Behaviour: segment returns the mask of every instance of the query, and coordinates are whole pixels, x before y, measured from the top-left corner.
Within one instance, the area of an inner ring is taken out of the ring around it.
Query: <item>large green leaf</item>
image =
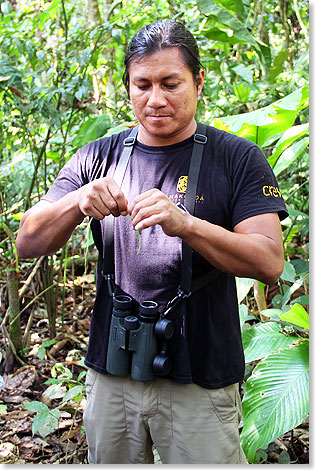
[[[265,74],[269,70],[271,59],[270,48],[259,41],[255,40],[246,27],[245,27],[243,22],[239,20],[236,16],[228,11],[230,9],[234,10],[238,5],[236,1],[232,6],[232,2],[227,0],[215,2],[211,0],[197,0],[197,6],[201,13],[216,20],[219,24],[224,25],[233,31],[233,37],[237,39],[239,43],[250,44],[257,53],[259,57]]]
[[[253,326],[249,329],[243,331],[242,338],[246,363],[263,358],[270,354],[289,347],[299,337],[295,336],[289,336],[281,332],[281,325],[277,322],[265,322]]]
[[[241,42],[251,44],[254,48],[259,49],[258,44],[241,21],[239,20],[231,13],[225,8],[211,0],[197,0],[197,4],[198,8],[203,15],[214,17],[219,23],[228,27],[233,31],[233,35]]]
[[[309,410],[309,343],[307,339],[299,343],[277,353],[271,355],[260,362],[247,382],[243,402],[243,417],[244,425],[241,435],[241,444],[250,463],[254,461],[256,451],[260,448],[265,448],[273,441],[305,420]]]
[[[308,99],[308,87],[306,86],[264,108],[252,112],[239,115],[222,117],[214,119],[212,125],[217,128],[222,129],[242,137],[244,137],[256,143],[262,148],[264,143],[274,135],[285,131],[291,127],[300,111],[307,105]]]
[[[240,42],[235,38],[230,36],[224,31],[217,28],[210,28],[212,29],[203,30],[202,32],[205,37],[214,41],[220,42],[222,43],[237,44]],[[206,62],[205,58],[203,58],[202,62],[204,63]]]
[[[214,0],[215,2],[216,3],[222,6],[226,9],[230,11],[239,15],[239,16],[243,16],[244,10],[243,4],[242,0]]]
[[[275,166],[281,154],[295,142],[299,139],[305,135],[309,133],[309,123],[308,123],[297,126],[294,126],[284,132],[282,136],[277,143],[274,151],[268,159],[268,161],[272,168]]]
[[[89,116],[87,120],[82,124],[78,133],[72,143],[73,147],[81,147],[88,143],[97,139],[104,136],[106,132],[110,126],[110,121],[107,115],[100,115],[98,116]]]
[[[291,307],[289,311],[280,315],[281,319],[302,327],[308,330],[309,330],[309,316],[305,309],[304,309],[302,305],[296,303],[291,306]]]
[[[293,143],[293,145],[285,150],[280,157],[273,169],[274,173],[276,177],[290,165],[291,163],[295,162],[308,146],[309,144],[309,138],[305,136],[305,138],[297,142]]]

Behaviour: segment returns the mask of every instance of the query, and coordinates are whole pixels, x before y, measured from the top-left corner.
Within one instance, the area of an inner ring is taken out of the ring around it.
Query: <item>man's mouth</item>
[[[164,119],[171,116],[167,115],[147,115],[148,118],[155,120]]]

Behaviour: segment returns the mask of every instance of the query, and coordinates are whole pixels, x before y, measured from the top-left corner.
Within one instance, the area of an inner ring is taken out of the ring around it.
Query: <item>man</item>
[[[153,463],[152,442],[156,447],[164,464],[224,464],[247,463],[240,446],[238,426],[242,414],[238,386],[244,375],[244,363],[234,276],[254,278],[271,285],[279,278],[283,268],[283,251],[279,218],[286,217],[285,206],[272,171],[260,150],[253,143],[207,126],[193,215],[182,209],[187,195],[187,179],[196,129],[195,114],[205,75],[200,65],[198,47],[192,35],[179,23],[164,20],[155,22],[141,29],[132,39],[126,56],[124,81],[139,125],[138,136],[121,187],[113,179],[114,170],[124,148],[123,142],[131,130],[91,143],[79,150],[62,169],[51,189],[22,219],[16,243],[20,257],[32,257],[55,252],[67,241],[75,227],[87,216],[94,218],[93,234],[102,259],[104,236],[104,224],[110,215],[115,216],[115,275],[116,293],[127,294],[133,299],[136,311],[141,302],[148,300],[158,302],[160,315],[176,294],[179,285],[183,242],[193,249],[192,270],[194,279],[216,268],[222,273],[180,302],[170,314],[175,330],[167,346],[172,363],[171,371],[166,376],[145,382],[133,380],[130,375],[116,376],[107,373],[106,362],[113,299],[101,272],[102,260],[98,265],[97,294],[91,325],[90,339],[86,360],[88,370],[86,386],[88,400],[84,415],[89,452],[89,463]],[[137,238],[133,229],[141,231],[141,250],[137,255]]]

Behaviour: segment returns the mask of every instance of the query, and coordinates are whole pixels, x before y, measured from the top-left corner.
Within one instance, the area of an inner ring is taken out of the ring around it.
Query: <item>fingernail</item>
[[[123,216],[125,216],[129,213],[126,211],[122,211],[121,214]]]

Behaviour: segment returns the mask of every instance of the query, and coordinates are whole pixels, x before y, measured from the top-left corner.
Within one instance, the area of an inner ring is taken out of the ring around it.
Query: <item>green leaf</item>
[[[64,396],[66,393],[66,388],[63,384],[59,382],[58,384],[53,384],[51,385],[44,391],[43,396],[47,399],[56,399],[64,397]]]
[[[285,450],[282,450],[279,456],[279,460],[278,463],[281,464],[290,464],[291,461],[289,453]]]
[[[281,50],[276,56],[274,59],[272,67],[270,69],[268,80],[271,83],[273,83],[280,73],[284,71],[283,68],[284,62],[288,60],[289,55],[289,51],[287,50]]]
[[[237,291],[238,303],[240,304],[246,296],[250,290],[253,284],[253,279],[247,278],[242,278],[236,277],[236,283]]]
[[[303,306],[297,303],[294,303],[291,307],[289,311],[280,315],[281,319],[294,324],[302,327],[308,330],[309,330],[309,316],[305,309],[304,310]]]
[[[285,281],[292,282],[292,284],[295,280],[295,275],[296,275],[294,266],[289,262],[288,261],[284,261],[284,268],[280,278],[281,279]]]
[[[273,441],[304,421],[309,411],[309,341],[302,341],[298,344],[291,346],[287,349],[271,355],[260,362],[247,382],[243,402],[243,419],[244,425],[241,435],[241,443],[249,462],[254,462],[256,451],[261,448],[265,448]]]
[[[270,318],[273,320],[280,320],[280,314],[283,313],[283,310],[275,308],[269,308],[271,309],[267,309],[261,310],[261,312],[260,313],[265,316]]]
[[[45,356],[46,352],[45,348],[41,347],[38,349],[37,356],[42,360],[43,360]]]
[[[309,123],[301,125],[292,127],[283,133],[283,134],[279,141],[278,141],[274,151],[268,159],[268,161],[272,168],[275,166],[281,154],[288,148],[296,141],[305,135],[309,133]]]
[[[83,146],[88,143],[98,139],[99,138],[104,136],[110,125],[109,117],[105,115],[100,116],[91,116],[82,124],[78,133],[74,140],[73,139],[72,145],[77,148]]]
[[[248,309],[246,305],[244,304],[240,304],[239,307],[239,314],[240,324],[241,330],[245,322],[248,317]]]
[[[299,218],[300,220],[305,219],[309,219],[309,215],[299,210],[295,209],[293,209],[289,208],[288,210],[290,218]]]
[[[264,108],[248,113],[232,116],[221,117],[213,120],[212,125],[217,128],[225,130],[239,136],[244,137],[256,143],[261,147],[273,136],[279,132],[283,132],[291,127],[300,111],[306,106],[308,91],[308,87],[304,87]]]
[[[251,89],[248,85],[244,83],[239,83],[241,84],[234,85],[233,88],[235,94],[237,98],[241,103],[244,103],[248,102],[251,90]]]
[[[305,273],[309,271],[309,261],[304,259],[293,259],[295,260],[291,260],[291,264],[295,267],[296,274],[299,275]],[[303,303],[302,301],[301,303]]]
[[[309,305],[309,297],[308,293],[307,295],[305,294],[293,299],[290,303],[291,305],[295,303],[303,304],[305,305]]]
[[[45,348],[53,345],[57,343],[58,341],[55,339],[50,339],[52,340],[47,340],[43,342],[41,346]]]
[[[237,66],[233,67],[233,71],[238,75],[245,81],[248,83],[252,84],[253,82],[253,73],[251,69],[242,64],[238,64]]]
[[[112,135],[117,134],[130,128],[130,123],[124,123],[120,125],[109,129],[105,135],[105,137],[108,137]]]
[[[87,372],[84,370],[81,372],[80,373],[78,377],[77,380],[79,382],[85,377]]]
[[[212,40],[215,41],[223,43],[236,44],[239,42],[236,38],[229,36],[226,32],[221,30],[217,28],[210,28],[212,29],[205,30],[203,31],[203,35],[207,38]],[[202,63],[204,63],[207,61],[203,58]],[[217,64],[217,61],[214,61],[215,65]],[[215,69],[217,68],[216,66]]]
[[[244,9],[242,0],[214,0],[215,2],[216,3],[220,5],[226,9],[232,12],[237,14],[242,17],[244,13]]]
[[[211,16],[215,18],[219,23],[223,24],[232,30],[234,35],[239,41],[244,43],[251,44],[255,49],[259,50],[259,47],[257,43],[243,24],[243,23],[227,10],[217,3],[210,0],[197,0],[197,4],[199,11],[207,16]]]
[[[0,415],[8,413],[7,412],[7,405],[6,405],[2,403],[0,403]]]
[[[141,235],[139,230],[135,230],[136,235],[138,239],[138,243],[137,256],[140,252],[141,248]],[[131,221],[131,217],[128,215],[127,214],[127,218]]]
[[[64,396],[62,400],[62,402],[65,402],[70,400],[82,394],[84,387],[83,385],[77,385],[68,390],[66,394]]]
[[[25,408],[29,411],[38,412],[48,412],[49,410],[49,409],[46,404],[43,403],[38,401],[33,401],[25,404]]]
[[[291,297],[294,292],[302,286],[304,282],[308,275],[307,273],[303,275],[293,283],[293,284],[285,293],[282,300],[282,306],[286,305],[290,300]]]
[[[290,166],[290,164],[295,162],[308,146],[309,144],[309,138],[307,137],[294,143],[291,147],[287,148],[282,154],[274,167],[274,173],[276,177],[283,171]]]
[[[242,332],[242,339],[246,363],[263,358],[270,354],[286,348],[299,338],[296,336],[287,336],[281,332],[281,325],[276,322],[264,322],[254,326]]]
[[[58,409],[49,410],[48,408],[48,412],[39,413],[35,416],[32,427],[32,432],[34,436],[37,431],[40,436],[44,438],[58,428],[58,424],[60,413]]]

